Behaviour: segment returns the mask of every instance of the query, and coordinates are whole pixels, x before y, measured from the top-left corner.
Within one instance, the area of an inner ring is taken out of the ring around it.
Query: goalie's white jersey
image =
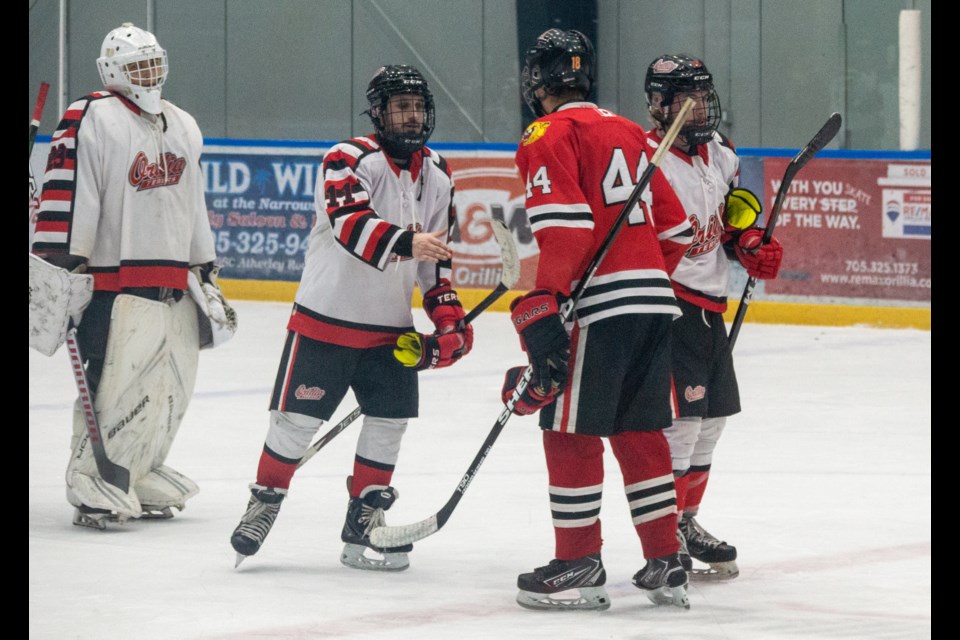
[[[311,232],[304,268],[288,327],[310,338],[349,347],[363,348],[394,343],[400,334],[414,329],[411,302],[415,284],[425,293],[441,278],[450,278],[451,262],[416,261],[409,255],[413,232],[447,231],[446,242],[457,217],[453,206],[454,183],[445,159],[427,147],[413,154],[409,168],[401,170],[381,150],[375,136],[353,138],[335,145],[325,154],[315,193],[316,222]]]
[[[722,246],[727,192],[739,184],[739,159],[730,141],[718,133],[714,133],[713,139],[705,145],[698,145],[696,155],[689,155],[675,146],[662,158],[661,170],[682,203],[694,233],[693,240],[672,276],[674,292],[680,298],[711,311],[724,312],[727,306],[729,279],[728,258]],[[661,139],[656,131],[650,131],[650,145],[659,145]]]
[[[70,254],[88,258],[87,272],[93,274],[96,290],[118,291],[133,287],[164,287],[187,290],[187,268],[215,260],[216,256],[206,208],[200,158],[203,144],[201,132],[192,116],[164,99],[160,116],[155,118],[141,112],[135,104],[114,93],[98,90],[70,104],[52,137],[32,251],[41,255]]]

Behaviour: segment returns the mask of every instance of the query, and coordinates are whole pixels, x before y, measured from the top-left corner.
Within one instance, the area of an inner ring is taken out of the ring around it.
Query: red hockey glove
[[[425,311],[435,326],[437,334],[444,334],[454,331],[462,331],[465,341],[465,349],[461,355],[466,355],[472,349],[473,339],[473,329],[471,325],[465,325],[461,330],[460,325],[465,316],[465,314],[457,293],[447,279],[441,278],[438,283],[424,294],[423,305]]]
[[[533,369],[530,385],[546,390],[562,387],[567,380],[570,340],[559,314],[559,308],[556,297],[546,290],[534,290],[525,295],[514,299],[510,305],[513,324],[520,337],[522,347],[527,353]]]
[[[397,339],[397,347],[393,351],[395,358],[405,366],[419,370],[449,367],[469,351],[464,331],[452,331],[445,334],[423,334],[415,332],[409,332],[402,335]]]
[[[782,261],[783,253],[782,245],[772,236],[768,244],[761,244],[765,229],[755,228],[746,231],[741,234],[735,247],[736,255],[750,277],[761,279],[771,279],[776,278]]]
[[[517,415],[532,415],[555,400],[560,391],[560,387],[553,387],[547,392],[531,383],[525,389],[511,411]],[[510,369],[506,372],[502,392],[502,399],[505,404],[510,400],[520,380],[525,367],[519,366]]]

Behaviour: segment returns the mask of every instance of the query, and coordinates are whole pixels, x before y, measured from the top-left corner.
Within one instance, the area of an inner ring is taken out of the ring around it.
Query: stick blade
[[[842,123],[842,118],[839,112],[834,112],[813,138],[810,141],[798,154],[791,163],[800,167],[802,167],[828,144],[832,141],[839,131]]]
[[[520,262],[515,242],[512,234],[503,221],[496,219],[491,219],[491,226],[497,241],[501,249],[502,270],[501,281],[507,289],[512,288],[518,281],[520,277]]]
[[[402,546],[426,538],[439,530],[437,515],[434,515],[422,521],[408,525],[375,527],[371,532],[370,537],[371,543],[378,547],[383,548]]]

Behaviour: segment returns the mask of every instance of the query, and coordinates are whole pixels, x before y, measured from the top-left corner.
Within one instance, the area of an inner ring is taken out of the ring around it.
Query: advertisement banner
[[[778,294],[929,302],[931,298],[931,167],[930,161],[910,161],[814,159],[794,179],[785,198],[775,232],[784,248],[784,257],[779,278],[764,283],[766,294]],[[764,166],[766,210],[771,210],[785,169],[790,160],[786,158],[766,158]]]

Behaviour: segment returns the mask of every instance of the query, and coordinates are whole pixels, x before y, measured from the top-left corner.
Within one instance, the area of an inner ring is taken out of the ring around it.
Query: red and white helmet
[[[103,42],[97,64],[104,87],[108,90],[122,94],[148,113],[157,114],[161,113],[161,89],[167,77],[168,67],[166,51],[161,47],[153,34],[137,27],[130,23],[124,23],[122,26],[109,32]]]

